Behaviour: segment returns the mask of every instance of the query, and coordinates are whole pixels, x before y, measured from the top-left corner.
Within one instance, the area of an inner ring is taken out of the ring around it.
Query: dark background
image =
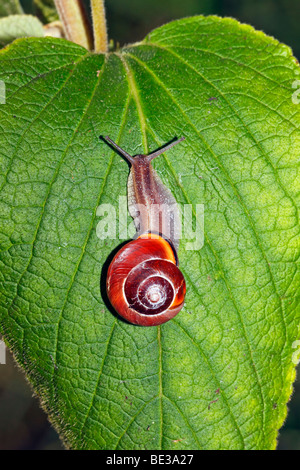
[[[289,45],[293,50],[296,57],[300,58],[300,0],[106,0],[109,36],[122,44],[140,40],[154,28],[174,19],[201,14],[207,15],[212,14],[222,16],[230,16],[247,23]]]
[[[221,16],[231,16],[243,22],[248,23],[292,47],[295,56],[300,58],[300,0],[106,0],[109,37],[121,45],[143,39],[146,34],[156,27],[174,19],[199,14],[215,14]],[[32,397],[32,393],[23,375],[14,364],[11,356],[7,352],[7,365],[0,365],[0,449],[63,449],[57,435],[48,422],[46,416],[39,406],[37,399]],[[278,449],[300,450],[300,381],[298,378],[293,396],[289,404],[289,414],[286,422],[280,433]],[[23,5],[30,3],[30,0],[22,0]]]

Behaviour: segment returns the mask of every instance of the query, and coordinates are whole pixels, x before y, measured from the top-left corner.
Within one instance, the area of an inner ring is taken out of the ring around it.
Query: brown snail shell
[[[184,278],[176,263],[176,256],[175,251],[170,242],[158,235],[150,233],[128,243],[115,255],[109,267],[107,277],[107,294],[112,305],[119,315],[131,323],[144,326],[153,326],[162,324],[174,317],[182,308],[186,291],[186,287]]]

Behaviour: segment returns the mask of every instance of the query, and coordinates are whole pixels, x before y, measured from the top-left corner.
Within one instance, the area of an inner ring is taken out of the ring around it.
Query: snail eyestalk
[[[185,137],[181,137],[181,138],[174,141],[160,149],[150,154],[144,156],[149,162],[155,158],[171,148],[177,144],[185,140]],[[119,146],[111,139],[107,136],[104,138],[123,155],[130,163],[134,163],[134,158],[125,151]]]
[[[133,163],[134,158],[125,151],[120,147],[111,139],[107,136],[104,138],[115,148],[131,163]]]
[[[171,148],[186,139],[184,138],[186,137],[181,137],[181,138],[177,140],[172,142],[164,147],[148,155],[147,154],[147,159],[150,161],[156,157],[160,155]]]

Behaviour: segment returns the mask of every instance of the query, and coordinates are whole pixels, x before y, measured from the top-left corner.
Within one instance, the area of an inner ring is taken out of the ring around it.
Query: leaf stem
[[[104,0],[91,0],[92,14],[93,21],[94,41],[94,51],[97,53],[106,53],[108,50],[108,45],[107,30],[105,10],[104,4]]]
[[[56,8],[63,26],[66,38],[71,41],[84,47],[89,50],[93,49],[92,48],[92,36],[84,7],[82,1],[83,0],[54,0],[55,2]]]

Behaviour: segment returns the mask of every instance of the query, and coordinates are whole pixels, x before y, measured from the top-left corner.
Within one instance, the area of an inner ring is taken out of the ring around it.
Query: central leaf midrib
[[[129,66],[126,61],[122,54],[117,54],[124,68],[129,88],[134,99],[136,104],[138,117],[139,119],[144,149],[144,154],[148,154],[148,147],[146,131],[146,122],[138,92],[134,78]],[[162,355],[163,351],[162,347],[160,326],[158,326],[157,329],[158,358],[158,374],[159,388],[158,392],[159,402],[160,427],[159,438],[159,449],[162,449],[163,435],[163,406],[162,402],[163,396],[162,371]]]

